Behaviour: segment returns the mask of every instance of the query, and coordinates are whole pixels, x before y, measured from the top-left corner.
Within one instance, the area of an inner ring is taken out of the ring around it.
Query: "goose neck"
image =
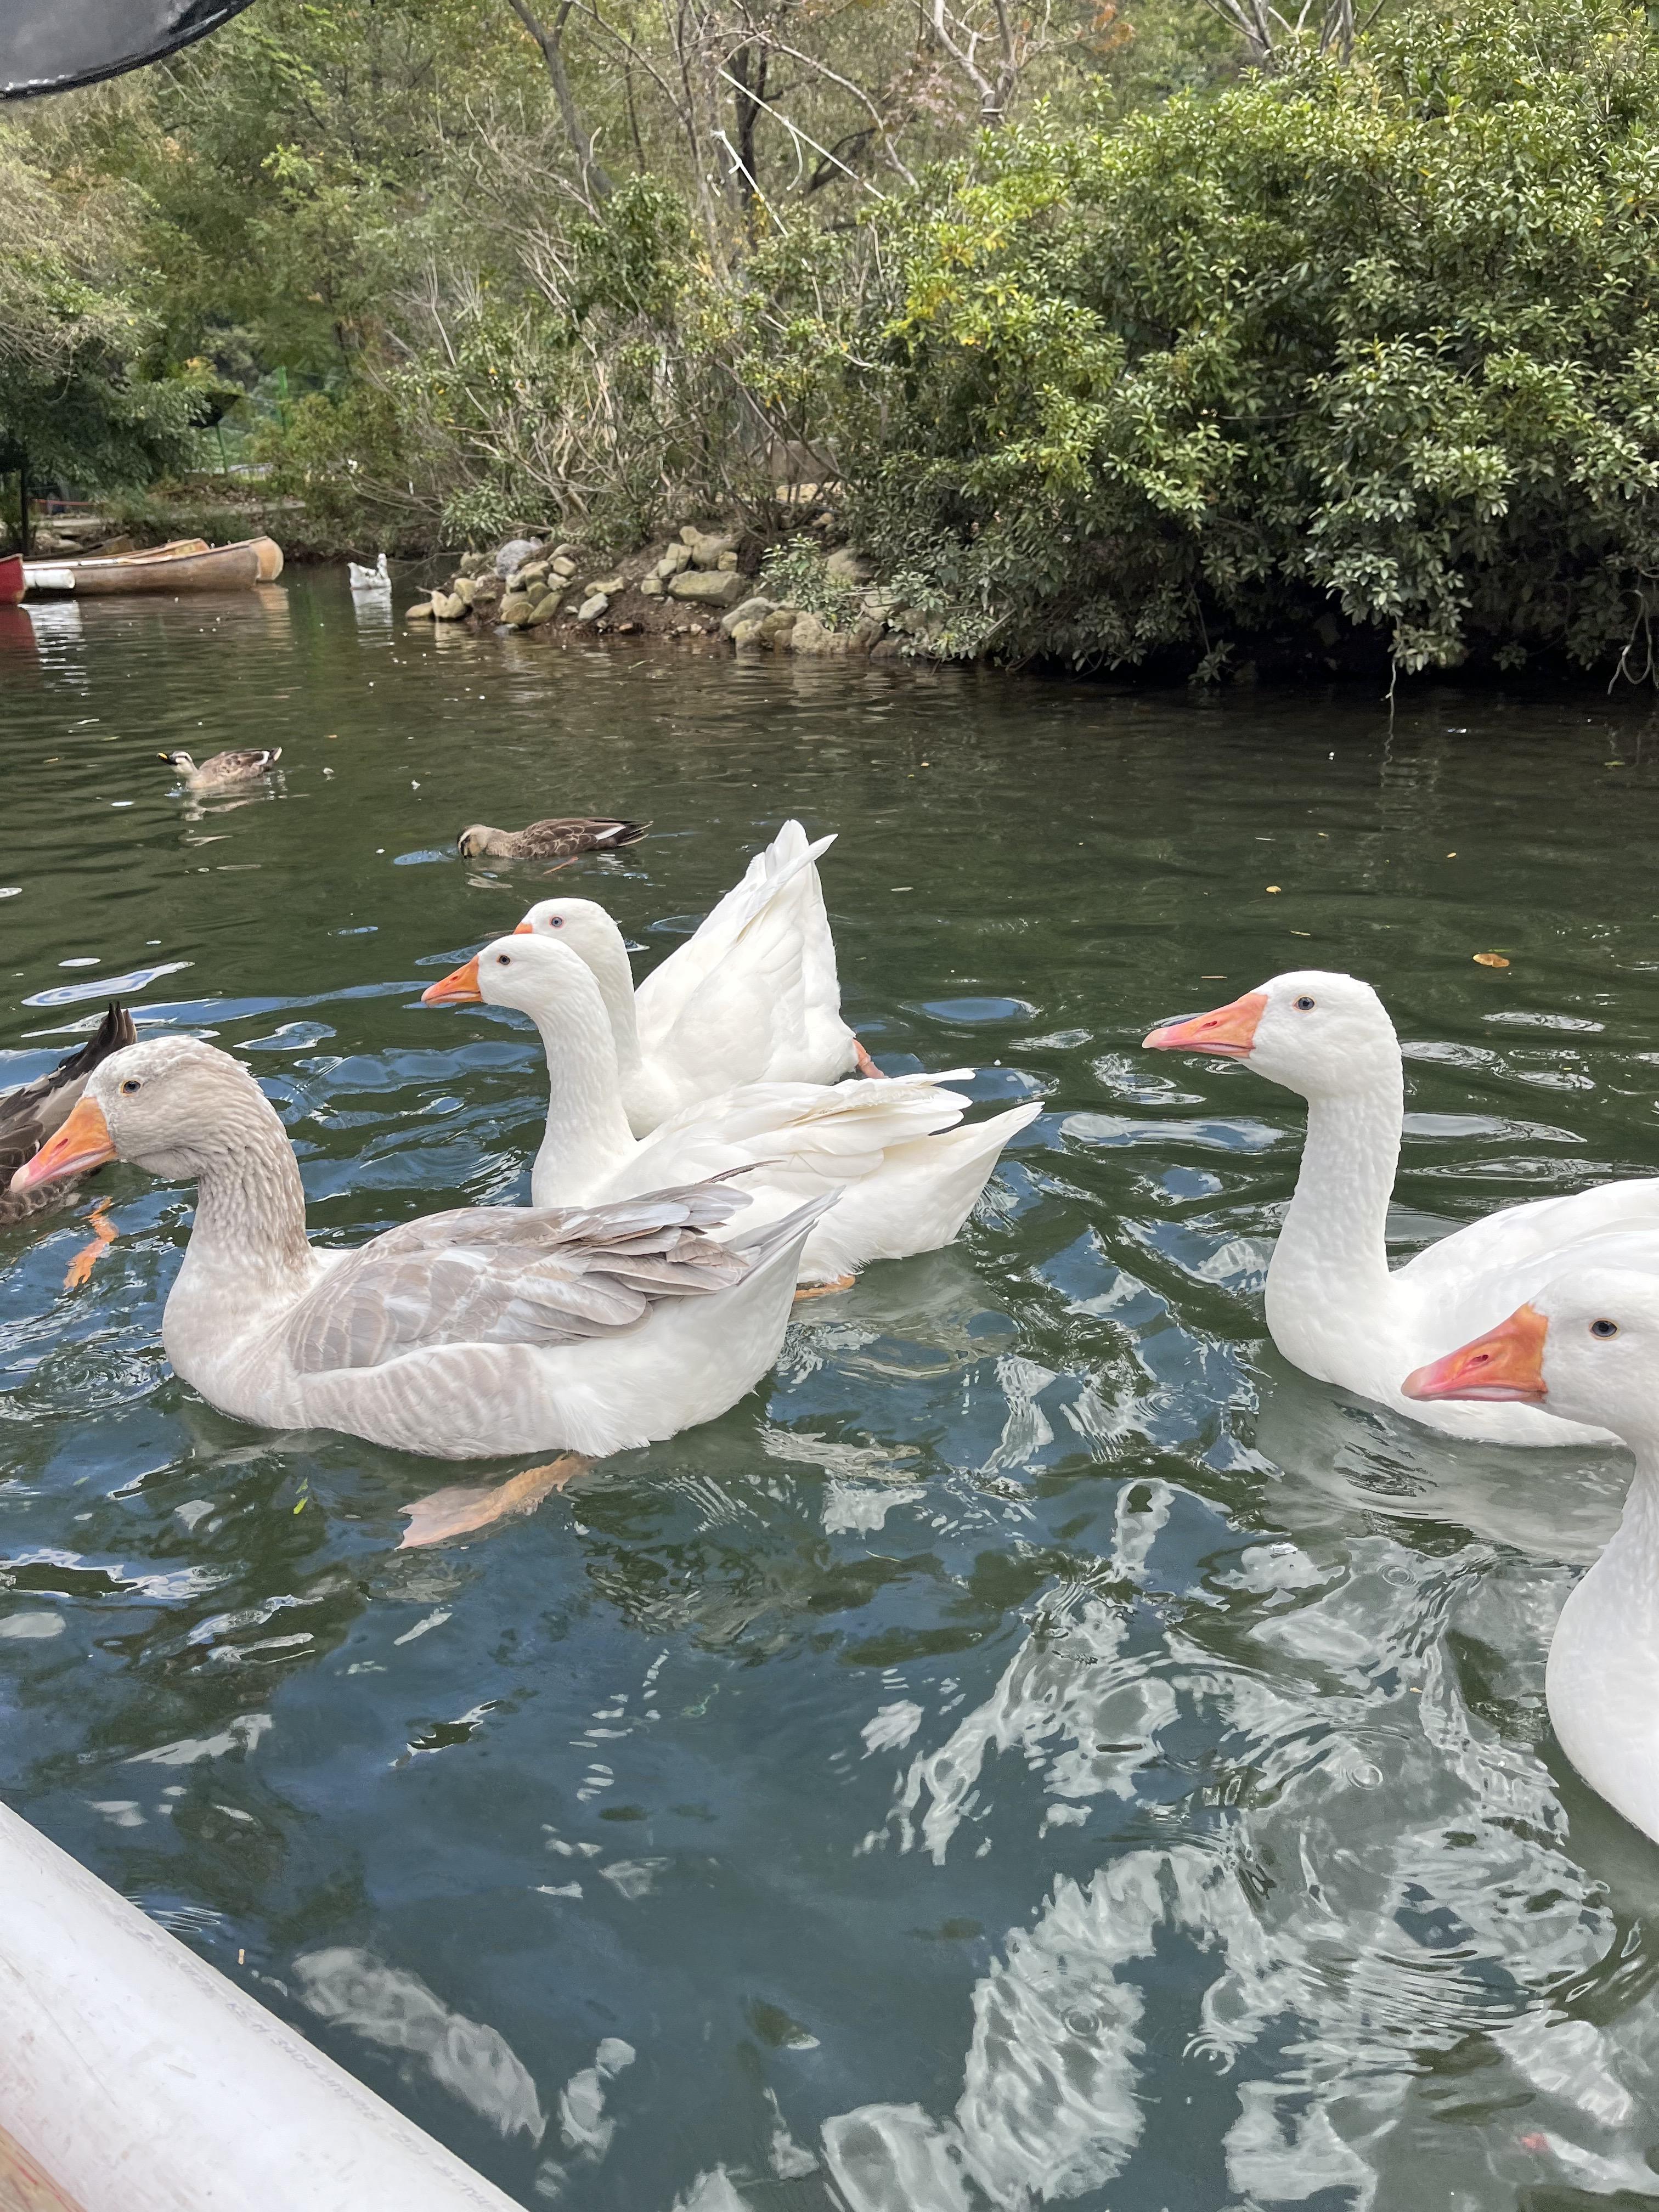
[[[1622,1638],[1643,1647],[1651,1664],[1659,1669],[1659,1440],[1648,1440],[1636,1447],[1636,1467],[1619,1527],[1579,1589],[1594,1588],[1598,1605]]]
[[[1569,1595],[1553,1638],[1546,1674],[1547,1700],[1561,1746],[1585,1779],[1644,1833],[1659,1841],[1659,1439],[1637,1444],[1637,1465],[1620,1527],[1595,1564]]]
[[[631,963],[620,930],[612,926],[598,932],[586,959],[599,990],[613,1038],[620,1077],[625,1090],[641,1073],[641,1059]]]
[[[617,1044],[597,981],[583,963],[573,960],[571,975],[556,999],[550,994],[531,1010],[542,1036],[550,1088],[545,1131],[533,1173],[533,1198],[538,1205],[585,1202],[601,1194],[611,1176],[637,1149],[624,1108]]]
[[[1397,1054],[1391,1067],[1379,1067],[1369,1081],[1344,1091],[1310,1098],[1305,1146],[1296,1188],[1273,1255],[1269,1275],[1269,1294],[1328,1310],[1334,1303],[1379,1311],[1389,1297],[1386,1221],[1398,1163],[1403,1115],[1403,1079]]]
[[[234,1300],[230,1318],[253,1307],[291,1300],[310,1285],[317,1263],[307,1240],[305,1195],[293,1149],[274,1111],[263,1100],[245,1115],[228,1115],[212,1158],[198,1169],[197,1205],[186,1255],[173,1294],[187,1306],[195,1300]]]

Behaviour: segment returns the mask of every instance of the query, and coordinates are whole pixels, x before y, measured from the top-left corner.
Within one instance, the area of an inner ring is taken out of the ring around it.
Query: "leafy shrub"
[[[817,617],[831,631],[852,624],[866,586],[851,584],[830,573],[823,545],[804,534],[796,534],[768,549],[762,557],[758,581],[763,592],[780,605],[787,605]]]
[[[1503,0],[1469,0],[1454,14],[1425,7],[1393,21],[1348,70],[1311,56],[1224,93],[1069,134],[1037,121],[983,142],[975,159],[925,183],[902,211],[881,210],[884,260],[901,273],[848,343],[847,465],[860,536],[888,568],[920,562],[945,602],[979,614],[1000,651],[1116,665],[1176,651],[1202,674],[1265,641],[1328,650],[1342,626],[1408,671],[1485,653],[1510,666],[1536,653],[1606,665],[1644,624],[1659,568],[1659,56],[1644,16],[1610,0],[1567,0],[1550,12]]]

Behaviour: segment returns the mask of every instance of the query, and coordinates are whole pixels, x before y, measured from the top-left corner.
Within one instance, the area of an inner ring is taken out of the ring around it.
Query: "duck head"
[[[488,825],[474,824],[464,830],[457,839],[457,850],[461,858],[471,859],[500,855],[505,851],[510,834]]]
[[[197,765],[191,752],[182,750],[160,751],[157,757],[161,761],[187,773],[194,772]]]
[[[1309,1098],[1344,1095],[1386,1076],[1397,1079],[1399,1048],[1392,1024],[1376,993],[1366,982],[1345,974],[1310,969],[1285,973],[1223,1007],[1155,1028],[1143,1041],[1148,1049],[1195,1052],[1244,1061],[1263,1076]]]
[[[1610,1430],[1632,1443],[1659,1442],[1659,1280],[1648,1274],[1620,1268],[1583,1268],[1565,1271],[1491,1331],[1412,1373],[1402,1382],[1403,1395],[1422,1402],[1456,1400],[1532,1403],[1569,1419]]]

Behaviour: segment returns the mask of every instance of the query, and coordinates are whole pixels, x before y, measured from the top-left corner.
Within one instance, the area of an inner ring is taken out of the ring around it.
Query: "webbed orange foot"
[[[857,1277],[850,1273],[817,1284],[800,1287],[795,1291],[793,1302],[798,1304],[806,1300],[837,1293],[853,1287],[857,1280]]]
[[[879,1067],[861,1042],[854,1038],[855,1064],[860,1074],[866,1079],[888,1079],[884,1070]]]
[[[96,1202],[87,1217],[93,1231],[94,1241],[74,1256],[64,1276],[65,1291],[81,1288],[89,1278],[93,1267],[107,1247],[116,1240],[118,1231],[106,1215],[112,1201],[107,1198]]]
[[[524,1472],[495,1486],[461,1486],[448,1487],[399,1509],[410,1522],[398,1548],[422,1547],[487,1527],[505,1517],[532,1511],[548,1494],[562,1488],[592,1465],[592,1461],[572,1453]]]

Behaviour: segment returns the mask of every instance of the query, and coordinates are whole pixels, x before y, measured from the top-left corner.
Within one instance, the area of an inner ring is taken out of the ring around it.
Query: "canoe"
[[[0,558],[0,605],[13,605],[21,601],[26,589],[22,561],[19,556]]]
[[[0,2205],[34,2212],[209,2212],[258,2206],[262,2212],[516,2212],[516,2204],[143,1914],[0,1804]]]
[[[141,553],[51,562],[25,562],[22,570],[29,592],[68,592],[81,597],[139,592],[175,592],[180,591],[246,588],[276,580],[284,562],[280,547],[266,536],[213,548],[200,539],[186,540]]]

